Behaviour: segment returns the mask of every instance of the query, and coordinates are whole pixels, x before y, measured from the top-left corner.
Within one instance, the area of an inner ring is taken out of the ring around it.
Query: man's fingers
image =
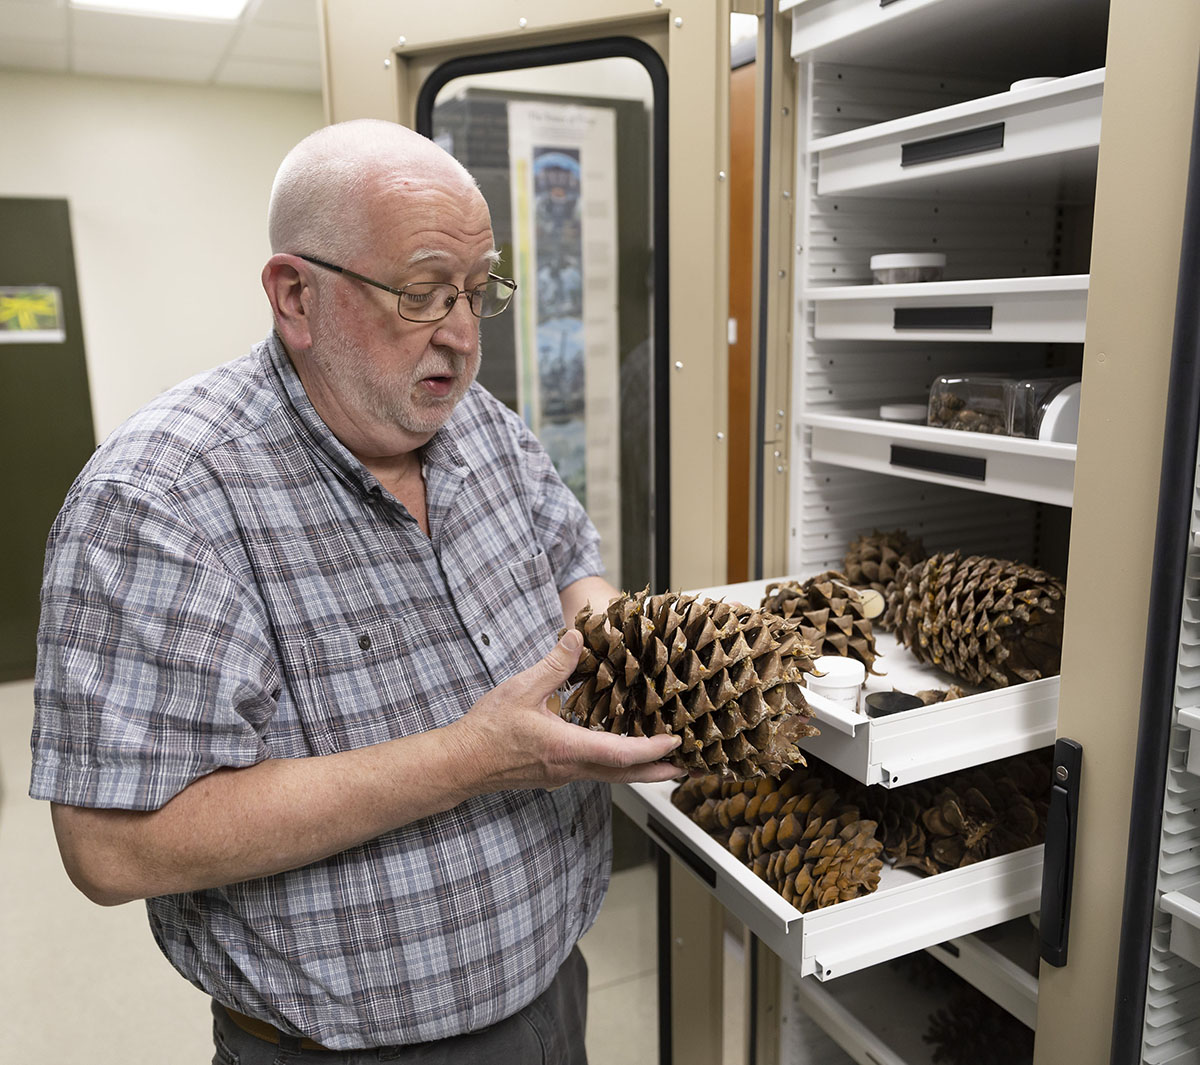
[[[618,768],[624,768],[656,762],[667,757],[679,747],[682,741],[678,736],[665,734],[652,737],[627,737],[585,729],[572,725],[571,728],[578,730],[576,738],[580,760]]]

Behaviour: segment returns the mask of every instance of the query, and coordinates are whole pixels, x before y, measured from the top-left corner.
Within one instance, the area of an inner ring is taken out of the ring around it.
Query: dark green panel
[[[65,341],[45,343],[0,343],[0,442],[5,458],[0,467],[0,495],[8,504],[0,527],[0,681],[33,676],[41,573],[46,535],[70,485],[95,446],[68,209],[66,200],[0,198],[0,287],[51,286],[60,289]]]

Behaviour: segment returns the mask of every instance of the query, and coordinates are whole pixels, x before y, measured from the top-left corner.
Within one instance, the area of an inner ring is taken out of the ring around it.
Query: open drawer
[[[809,414],[802,424],[811,429],[811,458],[816,461],[952,486],[1067,507],[1072,506],[1076,451],[1074,444],[977,433],[845,415]]]
[[[801,746],[860,782],[894,787],[1032,750],[1053,746],[1056,732],[1059,677],[1050,677],[877,718],[848,712],[814,693],[806,693],[821,735],[803,738]],[[918,661],[894,636],[875,628],[878,676],[868,675],[864,693],[897,689],[911,693],[930,688],[946,689],[957,682],[952,677]],[[770,579],[713,587],[696,591],[698,595],[759,606]]]
[[[879,888],[873,894],[802,914],[669,802],[675,783],[614,785],[613,798],[620,809],[699,878],[729,911],[748,926],[774,953],[802,974],[828,980],[1033,912],[1040,903],[1042,847],[1038,846],[929,877],[884,866]]]
[[[808,289],[803,296],[814,308],[814,338],[821,340],[892,340],[1062,343],[1084,342],[1089,274],[980,279],[916,283],[817,287]]]
[[[1011,188],[1016,181],[1024,190],[1040,181],[1058,185],[1073,179],[1094,178],[1099,141],[1104,69],[1098,69],[822,138],[809,142],[808,151],[817,161],[817,194],[925,195],[934,189],[943,196],[959,188],[978,193],[981,183]]]

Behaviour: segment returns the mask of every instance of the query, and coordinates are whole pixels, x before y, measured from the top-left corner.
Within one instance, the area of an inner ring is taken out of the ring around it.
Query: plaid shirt
[[[75,482],[49,537],[40,631],[31,795],[70,805],[153,810],[210,770],[361,747],[448,724],[494,685],[535,662],[550,649],[563,622],[557,590],[601,570],[595,530],[523,422],[476,384],[423,451],[430,537],[336,439],[316,414],[276,336],[247,356],[166,392],[111,436]],[[558,789],[487,794],[301,869],[224,888],[148,900],[150,923],[160,947],[181,973],[222,1003],[335,1049],[440,1039],[495,1023],[540,995],[598,910],[608,880],[608,789],[579,783]]]

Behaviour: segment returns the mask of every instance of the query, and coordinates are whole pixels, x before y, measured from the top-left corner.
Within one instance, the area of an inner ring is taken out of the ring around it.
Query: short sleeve
[[[267,757],[263,735],[275,709],[280,674],[263,614],[252,592],[232,575],[202,532],[166,498],[142,492],[118,481],[77,485],[51,530],[43,579],[36,678],[31,796],[71,805],[149,810],[158,808],[194,780],[218,768],[248,766]]]

